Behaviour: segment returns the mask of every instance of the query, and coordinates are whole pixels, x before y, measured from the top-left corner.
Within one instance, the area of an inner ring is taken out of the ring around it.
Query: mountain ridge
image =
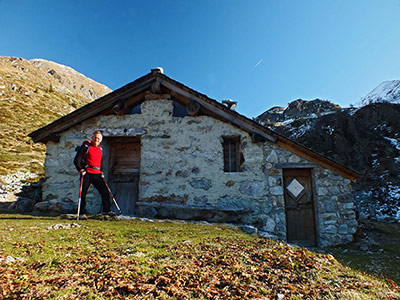
[[[354,106],[360,107],[377,102],[400,103],[400,80],[388,80],[390,81],[385,81],[381,83],[358,102]]]
[[[43,174],[43,165],[45,150],[45,146],[40,144],[34,144],[27,134],[41,127],[111,91],[108,87],[93,80],[66,66],[43,59],[27,60],[23,58],[2,56],[0,60],[0,99],[2,106],[0,113],[0,175],[10,174],[19,171]]]
[[[111,92],[112,90],[106,86],[91,79],[78,72],[74,69],[68,66],[57,63],[43,59],[31,59],[30,62],[37,67],[51,75],[54,79],[61,83],[65,88],[60,89],[60,92],[66,92],[72,94],[79,94],[89,99],[94,100],[107,93]]]
[[[345,166],[364,174],[353,186],[358,212],[363,216],[394,219],[400,222],[400,103],[400,93],[395,93],[396,82],[391,84],[382,84],[362,99],[368,99],[368,103],[358,108],[353,107],[343,108],[326,100],[319,99],[308,101],[298,99],[290,103],[287,108],[271,108],[254,119],[260,123],[293,140]],[[388,86],[390,87],[393,95],[399,95],[387,102]],[[316,114],[314,110],[318,107],[322,109]],[[288,113],[290,106],[292,111]],[[297,113],[293,108],[297,108]],[[380,90],[381,94],[376,92]]]

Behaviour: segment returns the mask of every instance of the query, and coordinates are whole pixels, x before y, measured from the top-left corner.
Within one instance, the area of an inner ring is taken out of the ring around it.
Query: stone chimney
[[[234,111],[235,111],[238,102],[231,99],[225,99],[227,100],[223,100],[222,103],[222,104],[226,106],[230,109]]]

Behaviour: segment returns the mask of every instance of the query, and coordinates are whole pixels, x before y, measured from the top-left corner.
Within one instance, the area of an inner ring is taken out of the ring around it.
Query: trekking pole
[[[104,182],[110,194],[117,209],[119,213],[119,215],[122,215],[122,213],[118,205],[116,200],[115,199],[107,183],[105,180],[106,179],[102,176]]]
[[[83,176],[85,176],[81,174],[80,183],[79,196],[78,203],[77,218],[77,222],[79,219],[80,212],[81,200],[82,190],[83,180]]]

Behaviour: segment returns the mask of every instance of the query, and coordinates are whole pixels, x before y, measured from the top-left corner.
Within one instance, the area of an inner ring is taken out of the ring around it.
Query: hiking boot
[[[111,217],[115,217],[116,215],[113,211],[109,211],[107,212],[103,212],[102,215],[106,215]]]
[[[83,214],[79,216],[79,219],[82,220],[87,220],[87,218],[86,214]]]

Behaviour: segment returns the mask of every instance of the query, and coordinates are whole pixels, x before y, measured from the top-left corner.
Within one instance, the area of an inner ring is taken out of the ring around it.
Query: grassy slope
[[[252,237],[232,228],[218,225],[187,224],[176,222],[146,222],[134,220],[118,221],[105,221],[91,220],[78,222],[82,226],[65,229],[54,229],[55,224],[71,225],[71,221],[48,218],[35,218],[1,215],[0,220],[0,289],[5,299],[18,299],[22,298],[39,299],[43,298],[70,299],[82,298],[89,299],[259,299],[277,299],[279,293],[287,299],[396,299],[400,296],[400,289],[393,281],[378,279],[343,266],[330,255],[321,254],[290,246],[286,243]],[[9,255],[16,258],[16,262],[6,264],[4,260]]]
[[[358,270],[374,274],[381,277],[388,277],[400,284],[400,224],[378,222],[366,220],[360,223],[358,231],[355,236],[355,241],[352,243],[335,247],[328,249],[338,260],[344,264],[349,265]],[[359,251],[363,246],[368,248],[368,250]]]
[[[80,95],[62,92],[62,85],[56,81],[46,72],[32,65],[29,61],[22,59],[16,59],[5,57],[0,57],[0,99],[1,103],[0,118],[0,175],[13,173],[17,171],[29,171],[34,173],[43,174],[43,165],[45,150],[45,146],[41,144],[33,144],[27,134],[47,124],[81,106],[88,103],[90,100]]]

